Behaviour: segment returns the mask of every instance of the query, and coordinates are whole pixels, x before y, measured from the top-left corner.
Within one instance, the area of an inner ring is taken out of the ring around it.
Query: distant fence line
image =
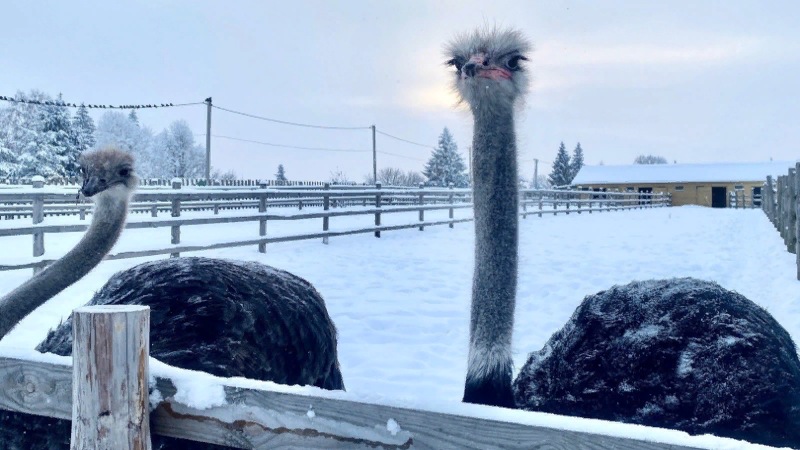
[[[767,177],[764,189],[764,200],[762,204],[762,208],[783,239],[788,251],[796,255],[797,271],[797,279],[800,280],[800,241],[798,237],[800,233],[800,223],[797,219],[800,214],[800,176],[800,161],[795,168],[790,168],[787,175],[781,175],[775,179],[771,176]]]
[[[270,186],[322,186],[327,182],[321,181],[307,181],[289,180],[285,181],[256,179],[212,179],[210,186],[225,187],[240,187],[265,185]],[[171,186],[172,182],[176,179],[180,180],[182,185],[187,186],[208,186],[207,182],[205,178],[189,178],[179,177],[170,179],[162,178],[144,178],[140,179],[140,186]],[[48,185],[57,186],[78,186],[78,178],[53,177],[46,180]],[[28,177],[14,178],[8,177],[6,178],[0,178],[0,185],[20,185],[24,186],[33,184],[33,177]],[[354,185],[357,183],[349,183]]]
[[[261,188],[242,190],[193,189],[185,191],[178,189],[139,190],[135,195],[131,207],[131,213],[150,213],[154,219],[131,221],[125,227],[132,229],[169,227],[171,231],[171,245],[155,249],[111,254],[107,259],[118,259],[162,255],[178,256],[183,252],[255,245],[263,254],[266,244],[320,238],[324,244],[332,237],[372,232],[378,238],[383,231],[417,228],[421,231],[426,227],[446,224],[451,228],[457,223],[471,221],[473,217],[455,218],[454,210],[472,208],[472,190],[448,188],[385,189],[379,184],[370,189],[326,186],[322,189],[291,189]],[[77,214],[83,220],[94,208],[88,204],[75,204],[75,193],[69,191],[36,193],[36,188],[24,192],[0,193],[0,216],[18,217],[31,215],[32,225],[0,227],[0,236],[33,235],[32,261],[18,264],[0,264],[0,270],[31,268],[38,271],[53,260],[38,258],[45,254],[45,234],[85,231],[87,224],[42,225],[45,215]],[[669,206],[672,198],[665,194],[547,190],[521,190],[520,195],[520,215],[525,218],[530,215],[588,213]],[[201,245],[181,245],[181,227],[188,226],[244,222],[259,222],[258,234],[251,239]],[[320,232],[267,238],[267,222],[292,220],[323,219]],[[339,231],[330,231],[330,220],[346,216],[374,216],[374,225]],[[381,225],[382,214],[418,212],[417,222],[398,225]],[[425,220],[426,211],[448,210],[448,218],[441,220]],[[267,214],[268,207],[297,208],[300,212],[289,214]],[[247,215],[219,216],[219,211],[226,209],[252,209]],[[186,211],[213,211],[213,215],[194,218],[180,217]],[[322,211],[302,212],[306,206],[322,207]],[[171,218],[158,218],[158,213],[168,211]]]

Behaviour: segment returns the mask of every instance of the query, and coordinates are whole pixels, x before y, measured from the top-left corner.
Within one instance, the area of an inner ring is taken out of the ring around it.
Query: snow
[[[179,397],[195,408],[214,408],[222,404],[222,384],[404,407],[528,424],[712,449],[754,449],[766,447],[708,436],[689,436],[682,432],[460,403],[466,369],[473,246],[472,223],[446,227],[426,227],[424,233],[414,229],[383,233],[379,240],[368,234],[331,238],[328,246],[316,240],[268,245],[266,254],[258,254],[256,246],[196,253],[209,256],[261,262],[290,271],[311,281],[323,296],[339,332],[339,355],[347,393],[240,379],[223,379],[151,362],[152,375],[174,378]],[[711,280],[740,293],[767,309],[784,326],[796,342],[800,340],[800,283],[796,279],[795,255],[789,254],[777,232],[761,211],[683,207],[604,213],[530,217],[520,221],[520,273],[513,352],[515,367],[521,367],[530,351],[540,350],[551,334],[563,326],[584,296],[634,280],[687,276]],[[0,343],[0,355],[67,363],[69,359],[36,353],[32,348],[74,308],[83,304],[115,272],[157,257],[103,262],[98,268],[30,315]],[[182,227],[182,239],[193,244],[254,237],[257,228],[253,222],[204,226]],[[167,244],[170,234],[169,228],[127,230],[113,252]],[[320,219],[297,222],[271,221],[268,226],[269,237],[322,229]],[[30,258],[30,236],[0,238],[3,260]],[[82,233],[67,233],[57,236],[46,234],[47,258],[59,256],[78,240]],[[30,270],[0,272],[0,293],[6,293],[30,276]],[[373,216],[331,218],[331,229],[369,226]],[[415,223],[416,213],[382,215],[384,224]],[[628,336],[641,341],[659,330],[645,325]],[[320,421],[320,414],[303,414],[295,419]],[[691,370],[691,355],[687,355],[684,370]],[[80,222],[75,218],[46,218],[51,220]],[[435,221],[448,213],[442,210],[441,216],[425,213]],[[465,210],[456,210],[457,219],[469,213]],[[389,422],[378,426],[391,432]]]
[[[600,184],[631,183],[714,182],[748,182],[766,181],[767,176],[787,175],[789,167],[795,167],[795,161],[770,161],[768,162],[737,163],[677,164],[644,164],[583,166],[571,183],[574,186]]]

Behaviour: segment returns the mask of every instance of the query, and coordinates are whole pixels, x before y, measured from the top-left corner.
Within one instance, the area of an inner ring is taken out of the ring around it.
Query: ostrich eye
[[[460,72],[462,68],[466,61],[464,58],[460,57],[456,57],[446,62],[447,65],[455,66],[456,70]]]
[[[512,57],[506,62],[506,67],[511,70],[519,70],[520,68],[519,61],[522,60],[527,60],[524,56],[518,55],[516,55]]]
[[[129,176],[130,172],[130,169],[126,168],[124,168],[119,171],[119,175],[123,177],[125,177]]]

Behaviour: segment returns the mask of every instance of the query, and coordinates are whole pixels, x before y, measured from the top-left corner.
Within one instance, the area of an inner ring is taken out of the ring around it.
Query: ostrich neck
[[[100,193],[95,199],[95,211],[90,227],[76,246],[61,258],[8,294],[0,299],[0,338],[4,337],[18,323],[31,312],[70,285],[83,277],[105,257],[118,239],[124,227],[129,197],[121,192]]]
[[[484,364],[495,365],[506,365],[510,373],[510,349],[513,324],[517,277],[518,211],[518,186],[516,141],[514,129],[513,106],[473,109],[474,120],[473,159],[472,164],[476,237],[471,329],[471,360],[484,354]],[[489,367],[477,368],[471,365],[471,370],[493,370]],[[485,357],[486,352],[496,357]]]

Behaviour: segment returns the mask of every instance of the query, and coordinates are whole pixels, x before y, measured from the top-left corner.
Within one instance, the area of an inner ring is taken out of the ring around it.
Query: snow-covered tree
[[[94,148],[116,147],[133,155],[136,161],[137,173],[142,177],[159,177],[164,176],[169,171],[164,168],[161,160],[155,156],[158,152],[154,151],[152,131],[146,127],[141,127],[122,112],[118,111],[107,111],[101,116],[96,128]]]
[[[237,179],[237,176],[234,170],[228,170],[223,172],[219,169],[213,168],[212,166],[211,178],[215,180],[233,180]]]
[[[434,150],[430,159],[426,165],[423,173],[428,179],[429,185],[445,187],[452,183],[457,187],[468,187],[468,177],[466,170],[466,166],[454,140],[449,130],[445,127],[439,138],[438,146]]]
[[[54,104],[41,107],[42,132],[41,146],[39,150],[40,158],[40,165],[46,168],[47,174],[40,172],[43,176],[60,176],[74,179],[78,174],[78,158],[80,153],[75,149],[72,127],[72,120],[69,110],[64,106],[58,106],[64,102],[60,93]]]
[[[580,143],[577,143],[577,145],[573,152],[570,165],[570,169],[571,177],[570,182],[573,180],[583,166],[584,164],[584,155]]]
[[[661,156],[652,155],[648,154],[649,155],[640,155],[635,158],[634,164],[666,164],[668,163],[667,159]]]
[[[553,164],[553,168],[548,178],[549,181],[552,186],[556,187],[569,185],[571,183],[572,179],[570,159],[563,142],[561,142],[556,158]]]
[[[96,141],[95,136],[95,125],[93,120],[89,114],[87,108],[82,104],[77,110],[72,120],[72,128],[73,142],[77,152],[81,153],[94,147]]]
[[[138,116],[136,113],[135,109],[131,109],[129,114],[128,116],[129,120],[136,124],[138,126],[140,125],[139,121]]]
[[[276,181],[281,183],[285,182],[289,181],[288,180],[285,175],[285,170],[283,164],[279,164],[277,169],[277,173],[275,174],[276,180]]]
[[[14,102],[3,115],[2,124],[0,124],[0,145],[8,149],[14,160],[12,171],[16,176],[25,177],[36,175],[41,175],[51,179],[65,174],[65,158],[66,148],[60,145],[62,136],[60,131],[62,119],[51,114],[50,108],[64,109],[62,107],[45,105],[53,98],[42,92],[33,90],[28,94],[18,91],[15,98],[27,100],[34,103]]]
[[[205,163],[205,154],[203,148],[195,144],[193,132],[185,120],[177,120],[156,137],[156,141],[159,145],[154,147],[156,152],[152,155],[152,159],[163,161],[163,166],[167,172],[161,176],[172,177],[198,177],[204,175]]]

